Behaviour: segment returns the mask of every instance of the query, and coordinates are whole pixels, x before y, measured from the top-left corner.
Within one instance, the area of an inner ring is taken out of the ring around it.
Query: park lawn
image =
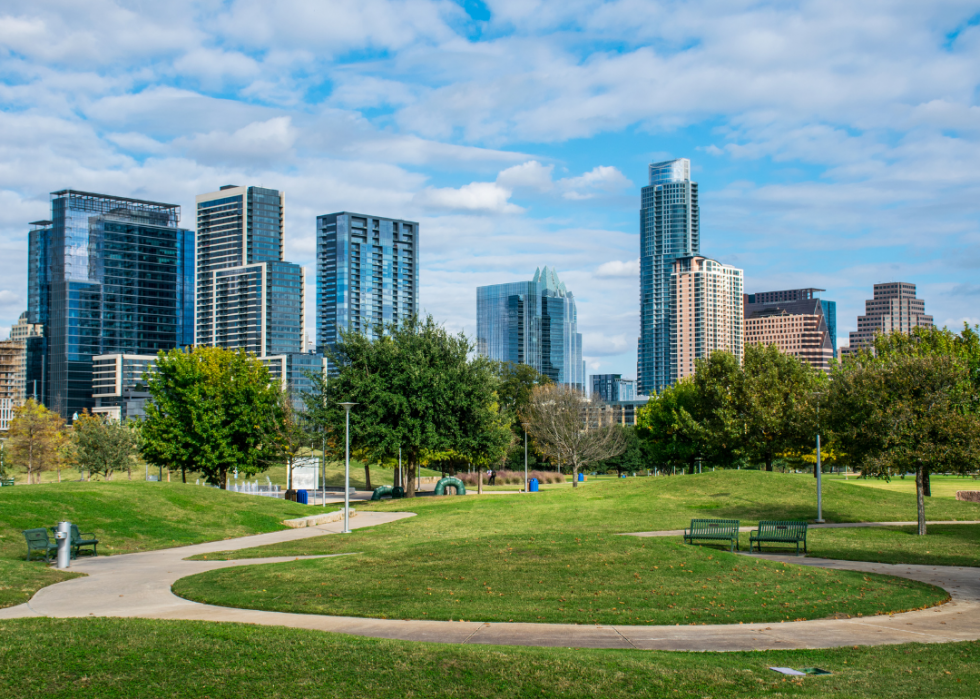
[[[136,552],[238,537],[284,529],[281,520],[335,510],[335,505],[324,508],[306,506],[278,499],[226,492],[215,489],[175,483],[153,483],[141,481],[114,481],[110,482],[77,482],[0,488],[0,565],[0,608],[23,602],[38,589],[64,578],[63,574],[50,570],[43,561],[26,562],[26,546],[22,531],[30,528],[49,527],[64,519],[76,523],[84,533],[93,533],[99,541],[99,555]]]
[[[980,525],[972,524],[957,525],[929,525],[926,536],[918,536],[916,526],[844,529],[811,529],[808,534],[809,555],[813,557],[886,563],[980,567]]]
[[[419,516],[341,536],[329,536],[208,556],[233,558],[330,553],[359,553],[357,557],[224,569],[182,579],[174,585],[175,592],[194,600],[221,605],[283,611],[377,617],[580,623],[658,624],[763,622],[821,618],[838,613],[864,615],[922,607],[946,599],[946,593],[911,581],[802,567],[736,556],[718,548],[687,546],[672,538],[617,537],[617,533],[681,528],[693,517],[742,517],[744,525],[758,519],[795,519],[812,512],[808,479],[771,473],[729,471],[695,476],[631,479],[594,484],[581,488],[512,496],[425,498],[373,504],[374,509],[413,511]],[[860,520],[896,520],[914,501],[907,495],[878,492],[847,484],[828,485],[825,512]],[[929,504],[945,518],[978,519],[980,505],[944,500]]]
[[[920,644],[816,650],[698,653],[435,644],[374,639],[295,629],[186,621],[93,618],[89,619],[25,619],[0,622],[0,699],[50,698],[93,699],[174,697],[212,699],[249,697],[302,698],[362,698],[505,699],[528,697],[602,697],[606,699],[635,699],[639,697],[753,698],[770,696],[903,699],[976,697],[980,690],[980,643]],[[826,668],[832,675],[791,679],[767,669],[774,666]],[[46,658],[43,672],[35,671],[39,658]]]
[[[847,480],[842,476],[825,474],[823,478],[825,484],[830,480],[856,484],[861,486],[911,494],[916,492],[915,476],[908,476],[903,479],[899,477],[893,477],[887,481],[883,479],[873,478],[861,478],[850,475]],[[931,497],[955,498],[956,491],[962,490],[971,491],[980,491],[980,480],[971,476],[957,476],[931,475],[930,479]]]

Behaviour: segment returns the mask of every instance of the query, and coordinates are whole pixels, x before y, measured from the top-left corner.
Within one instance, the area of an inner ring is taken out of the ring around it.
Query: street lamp
[[[817,489],[817,514],[816,523],[822,523],[825,521],[822,517],[822,478],[821,448],[820,433],[819,412],[821,393],[816,393],[817,403],[816,415],[817,415],[816,452],[816,467]]]
[[[350,458],[349,421],[350,408],[358,404],[350,402],[342,402],[338,404],[345,408],[346,434],[345,457],[345,478],[344,499],[345,503],[344,512],[344,525],[342,533],[351,533],[349,527],[349,484]]]
[[[524,438],[524,462],[525,468],[524,491],[525,493],[529,492],[528,469],[528,462],[527,439],[527,433],[528,423],[522,423],[523,428],[525,433]]]

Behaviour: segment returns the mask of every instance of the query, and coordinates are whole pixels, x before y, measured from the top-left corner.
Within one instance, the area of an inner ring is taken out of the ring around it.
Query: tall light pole
[[[528,473],[528,462],[527,439],[527,431],[528,423],[523,423],[524,433],[525,431],[524,440],[524,462],[525,468],[524,491],[525,493],[529,492]]]
[[[344,511],[344,525],[342,533],[351,533],[349,527],[349,471],[350,461],[349,418],[350,409],[357,404],[350,402],[342,402],[338,404],[345,408],[345,423],[346,440],[345,449],[345,477],[344,500],[345,504]]]
[[[817,489],[817,514],[816,523],[822,523],[825,521],[822,517],[822,473],[821,452],[820,431],[819,412],[821,393],[816,394],[817,402],[817,408],[816,412],[817,418],[816,451],[816,467]]]

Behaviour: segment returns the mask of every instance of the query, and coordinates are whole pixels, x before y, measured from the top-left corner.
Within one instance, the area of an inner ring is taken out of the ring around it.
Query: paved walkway
[[[340,532],[338,523],[159,551],[77,560],[71,569],[88,575],[41,589],[27,604],[0,610],[0,619],[35,616],[68,617],[100,616],[198,620],[293,627],[381,638],[452,643],[535,646],[652,649],[686,651],[717,651],[808,648],[924,642],[937,643],[980,639],[980,568],[880,564],[767,555],[761,557],[803,565],[894,575],[938,585],[950,592],[951,602],[929,610],[862,618],[782,623],[697,626],[630,626],[460,622],[353,618],[235,609],[195,603],[174,596],[169,587],[179,578],[211,570],[235,566],[296,560],[292,557],[220,561],[185,561],[185,557],[289,541]],[[389,523],[412,514],[362,512],[351,520],[352,529]],[[671,535],[667,532],[649,532],[641,535]],[[905,523],[874,523],[879,526]]]
[[[872,528],[896,526],[917,526],[918,521],[901,521],[899,522],[874,522],[809,524],[807,529],[830,528]],[[667,530],[620,534],[624,536],[656,537],[683,536],[685,529]],[[926,525],[969,524],[980,524],[980,521],[969,521],[947,520],[945,521],[928,521]],[[756,530],[758,526],[744,526],[739,528],[739,533],[748,533]]]

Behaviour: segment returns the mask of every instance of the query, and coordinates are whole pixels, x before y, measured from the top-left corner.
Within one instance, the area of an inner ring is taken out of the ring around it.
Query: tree
[[[331,361],[337,370],[337,377],[321,380],[304,400],[308,406],[307,419],[336,438],[339,450],[344,444],[345,416],[339,402],[357,403],[350,413],[351,444],[370,453],[375,460],[396,457],[400,447],[407,465],[409,498],[415,496],[414,476],[425,455],[452,450],[474,463],[492,462],[502,457],[511,436],[496,399],[497,378],[494,363],[483,357],[467,358],[473,347],[463,334],[452,336],[429,316],[423,321],[416,318],[386,327],[374,341],[359,333],[341,332],[341,341],[331,353]]]
[[[863,474],[887,478],[896,473],[916,472],[918,534],[926,534],[924,503],[925,483],[930,470],[965,472],[973,468],[980,453],[980,418],[969,410],[971,399],[970,371],[959,358],[947,355],[897,353],[874,359],[865,355],[846,362],[834,370],[829,394],[834,434],[841,446],[860,466]]]
[[[774,345],[747,345],[734,403],[735,408],[744,425],[741,449],[744,454],[757,463],[764,462],[766,471],[773,471],[773,460],[781,453],[795,449],[801,449],[810,443],[815,432],[812,404],[814,394],[824,375],[797,358],[782,352]]]
[[[22,405],[14,408],[14,414],[8,433],[8,443],[10,461],[26,470],[29,483],[40,483],[40,476],[42,472],[56,468],[60,469],[63,462],[63,448],[65,443],[64,422],[58,414],[48,410],[44,405],[29,399]]]
[[[159,353],[155,371],[147,377],[148,390],[152,396],[142,428],[145,455],[151,462],[180,468],[185,482],[187,470],[202,472],[208,481],[225,489],[229,472],[236,470],[248,477],[260,472],[276,459],[276,448],[269,436],[276,433],[284,419],[280,399],[281,390],[260,361],[242,350],[232,351],[216,347],[196,347],[188,350],[176,349]]]
[[[519,416],[529,407],[534,387],[541,385],[548,385],[553,383],[550,378],[529,365],[510,362],[500,362],[497,370],[498,376],[497,393],[501,411],[509,422],[512,435],[503,461],[516,469],[523,469],[525,462],[525,432]],[[541,462],[541,457],[532,444],[529,444],[527,463],[530,469],[537,468]]]
[[[644,462],[643,446],[637,433],[637,429],[631,426],[615,425],[616,429],[621,433],[624,448],[621,453],[609,459],[604,460],[600,467],[608,469],[615,468],[618,475],[643,468]]]
[[[132,468],[138,456],[138,440],[134,426],[121,424],[117,421],[105,418],[85,411],[73,422],[70,441],[72,461],[82,470],[88,470],[90,474],[97,474],[111,481],[114,472],[125,470],[132,481]]]
[[[280,389],[276,398],[278,419],[268,421],[267,425],[272,429],[263,442],[268,445],[267,456],[270,460],[266,467],[285,462],[287,469],[287,490],[293,490],[293,470],[296,460],[300,453],[306,449],[311,442],[311,437],[301,416],[296,413],[288,391]],[[368,477],[367,485],[370,490],[370,481]],[[320,468],[325,468],[325,459]]]
[[[738,359],[727,351],[714,351],[708,358],[697,360],[694,381],[693,409],[679,412],[678,425],[700,449],[699,458],[720,466],[728,467],[738,462],[744,452],[745,438],[747,427],[744,410],[740,405],[743,395],[744,376]],[[694,463],[689,463],[689,472],[694,473]]]
[[[589,464],[612,458],[622,453],[626,446],[621,432],[611,420],[611,412],[597,397],[589,400],[578,390],[566,385],[552,384],[534,387],[530,403],[521,417],[538,450],[568,466],[572,470],[573,487],[577,487],[577,476],[579,469]]]

